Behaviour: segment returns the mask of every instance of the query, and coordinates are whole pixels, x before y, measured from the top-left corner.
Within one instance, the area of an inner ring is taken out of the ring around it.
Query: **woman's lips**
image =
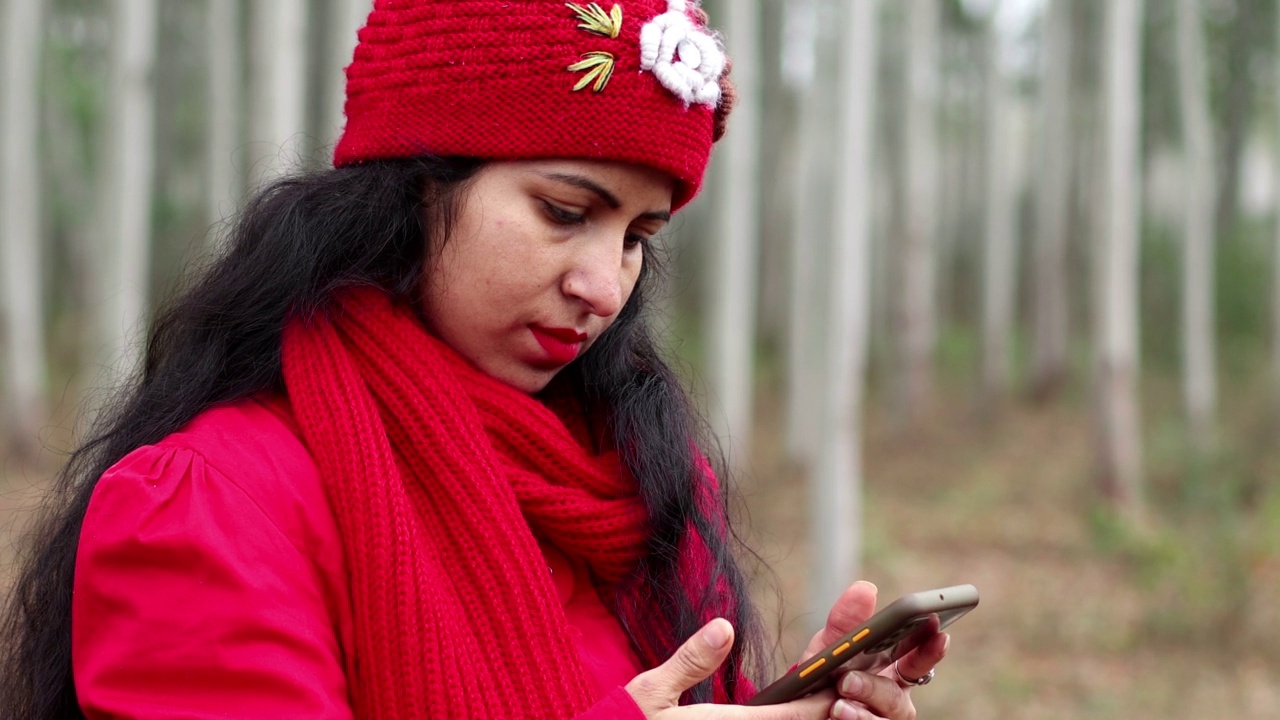
[[[546,327],[534,325],[530,327],[535,338],[543,349],[547,353],[548,359],[558,365],[564,365],[574,360],[588,336],[584,333],[572,328],[564,328]]]

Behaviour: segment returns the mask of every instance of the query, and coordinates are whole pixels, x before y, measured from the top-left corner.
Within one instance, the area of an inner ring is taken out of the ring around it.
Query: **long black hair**
[[[207,265],[156,317],[148,340],[141,375],[102,410],[88,440],[74,452],[60,473],[27,548],[15,586],[0,618],[0,715],[41,720],[83,716],[77,703],[71,665],[71,605],[77,545],[90,497],[100,475],[130,452],[174,433],[209,406],[273,390],[283,392],[280,339],[288,317],[324,311],[336,291],[350,286],[376,286],[410,303],[419,296],[424,267],[449,232],[460,192],[483,164],[476,160],[422,157],[323,170],[280,180],[253,197],[232,225],[226,251]],[[649,511],[653,539],[637,573],[617,597],[656,601],[674,638],[686,638],[702,625],[715,588],[727,588],[732,598],[730,618],[739,632],[724,680],[730,697],[739,696],[738,671],[754,676],[765,666],[764,647],[723,512],[700,501],[694,478],[701,476],[697,447],[707,448],[703,425],[645,322],[646,298],[654,267],[647,257],[634,292],[612,327],[563,376],[575,385],[598,429],[619,448]],[[686,588],[673,550],[688,541],[690,531],[700,536],[714,560],[709,588]],[[639,608],[616,607],[635,644],[642,629],[626,622]],[[691,690],[687,699],[702,702],[712,699],[710,682]],[[660,649],[669,655],[678,640]]]

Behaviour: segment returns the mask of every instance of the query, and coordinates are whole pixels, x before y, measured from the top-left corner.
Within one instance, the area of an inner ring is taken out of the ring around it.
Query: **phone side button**
[[[863,639],[871,632],[870,628],[865,628],[850,640],[853,643],[857,643]]]
[[[837,657],[846,651],[851,647],[852,643],[850,642],[845,642],[834,650],[832,653],[832,657]]]
[[[804,678],[811,673],[826,664],[826,658],[821,658],[804,669],[800,672],[799,677]]]

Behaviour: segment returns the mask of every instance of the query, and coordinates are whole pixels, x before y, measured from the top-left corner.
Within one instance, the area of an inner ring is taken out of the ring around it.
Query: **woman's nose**
[[[563,279],[563,293],[584,303],[592,314],[603,317],[609,317],[618,313],[624,303],[622,241],[616,240],[610,242],[592,242],[591,246],[577,253]]]

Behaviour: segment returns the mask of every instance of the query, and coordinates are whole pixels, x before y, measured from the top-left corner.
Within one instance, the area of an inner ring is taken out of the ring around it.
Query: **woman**
[[[881,676],[850,672],[837,688],[786,705],[744,709],[765,658],[731,540],[722,491],[705,457],[699,421],[644,324],[651,239],[695,193],[729,105],[723,54],[698,10],[679,0],[621,0],[607,9],[594,3],[378,0],[348,71],[347,124],[331,170],[279,182],[258,195],[238,218],[228,249],[155,322],[142,379],[123,396],[61,476],[62,502],[53,509],[15,592],[3,629],[12,641],[3,683],[6,711],[18,717],[147,717],[912,718],[909,686],[942,659],[947,637],[938,634]],[[865,619],[875,607],[874,587],[856,583],[838,600],[807,656]]]

